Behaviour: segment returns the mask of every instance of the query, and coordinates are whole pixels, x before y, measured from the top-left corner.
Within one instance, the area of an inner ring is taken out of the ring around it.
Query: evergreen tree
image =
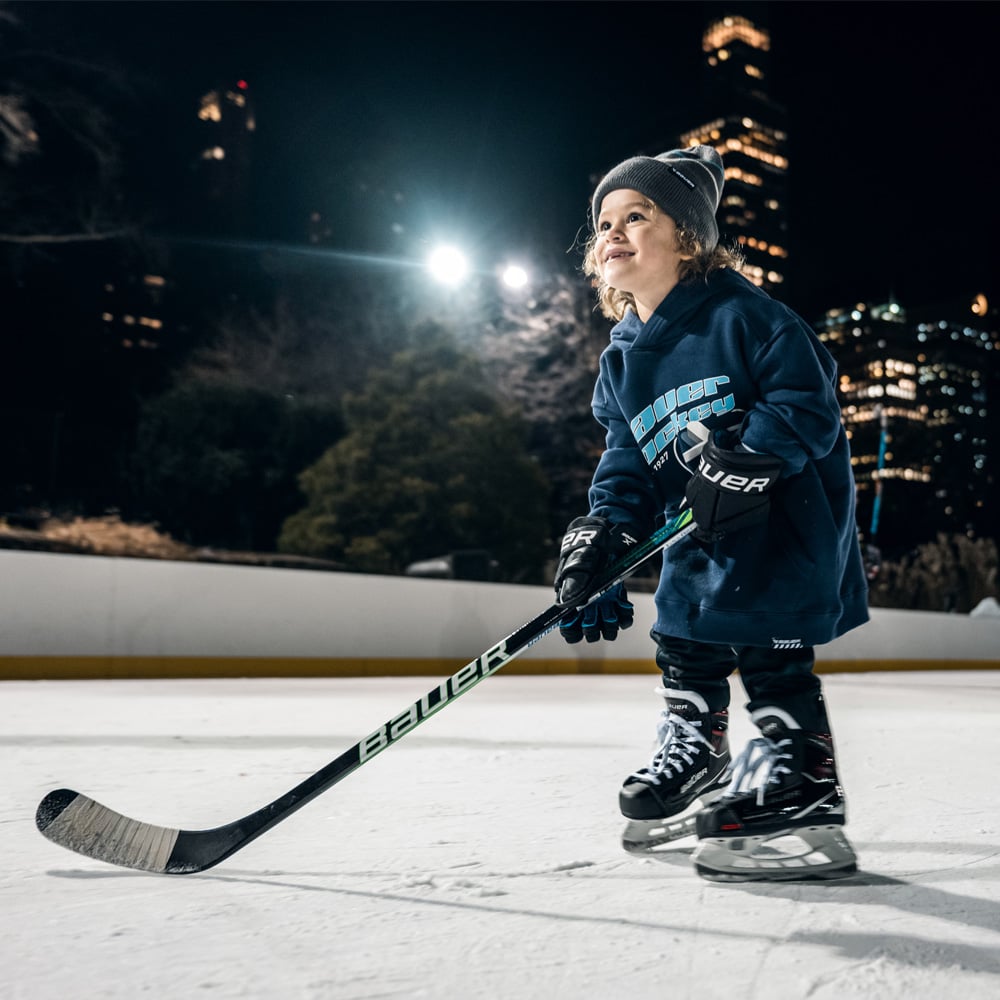
[[[136,507],[134,514],[151,518],[178,539],[198,545],[272,552],[283,520],[301,503],[296,477],[341,431],[339,410],[313,401],[249,386],[195,381],[181,384],[148,403],[142,410],[130,469]]]
[[[500,580],[539,583],[550,546],[547,519],[548,485],[542,471],[526,450],[527,429],[518,414],[503,409],[475,358],[461,352],[439,328],[430,325],[421,331],[420,346],[397,354],[388,365],[373,372],[360,392],[345,397],[346,434],[299,478],[308,505],[286,521],[278,544],[281,550],[337,560],[358,571],[382,573],[401,572],[409,563],[467,549],[486,549],[496,561]]]

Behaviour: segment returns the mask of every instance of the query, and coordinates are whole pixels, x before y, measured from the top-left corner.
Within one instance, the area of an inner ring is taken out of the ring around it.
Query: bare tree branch
[[[64,244],[80,242],[107,240],[135,235],[134,230],[127,228],[121,228],[100,232],[89,232],[58,234],[10,234],[0,233],[0,243],[27,245],[54,244]]]
[[[38,138],[33,118],[24,107],[22,97],[14,95],[0,95],[0,139],[2,139],[2,157],[5,162],[16,165],[22,157],[38,153]]]

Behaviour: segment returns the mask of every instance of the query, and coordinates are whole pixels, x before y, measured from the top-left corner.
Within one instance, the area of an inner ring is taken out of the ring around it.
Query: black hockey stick
[[[555,604],[484,652],[416,702],[284,795],[248,816],[217,828],[192,831],[161,827],[128,818],[73,790],[61,789],[46,794],[36,810],[36,824],[41,833],[55,843],[88,857],[123,867],[165,874],[187,874],[207,870],[232,855],[384,750],[436,712],[511,661],[556,628],[568,610]],[[691,512],[686,509],[611,567],[584,604],[592,602],[639,568],[648,559],[694,530]]]

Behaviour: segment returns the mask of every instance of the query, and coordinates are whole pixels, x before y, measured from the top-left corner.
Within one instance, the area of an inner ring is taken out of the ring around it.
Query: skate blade
[[[658,853],[658,849],[695,834],[696,818],[701,811],[721,796],[726,791],[724,786],[698,797],[683,811],[670,817],[647,820],[629,819],[622,835],[622,847],[628,853],[635,855],[654,856]]]
[[[733,838],[706,838],[700,842],[693,858],[696,873],[707,880],[721,882],[827,880],[849,877],[857,872],[857,857],[841,826],[832,824],[785,830],[775,834]]]

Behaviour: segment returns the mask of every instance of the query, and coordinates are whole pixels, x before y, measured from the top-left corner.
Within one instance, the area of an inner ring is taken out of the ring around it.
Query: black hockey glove
[[[694,537],[707,542],[716,542],[729,533],[765,521],[768,516],[770,501],[769,492],[779,478],[782,466],[781,460],[773,456],[742,450],[728,450],[720,446],[720,436],[717,431],[707,441],[701,454],[697,471],[687,484],[684,506],[690,506],[696,526]]]
[[[557,604],[568,607],[579,605],[593,589],[598,578],[632,546],[637,542],[636,537],[620,526],[603,517],[588,516],[574,519],[570,524],[562,540],[554,585],[557,597]]]
[[[560,633],[567,643],[574,644],[580,642],[584,638],[590,643],[603,639],[611,642],[617,638],[619,630],[631,627],[634,619],[634,608],[628,597],[624,584],[619,583],[598,600],[593,602],[580,611],[564,619],[560,624]]]

